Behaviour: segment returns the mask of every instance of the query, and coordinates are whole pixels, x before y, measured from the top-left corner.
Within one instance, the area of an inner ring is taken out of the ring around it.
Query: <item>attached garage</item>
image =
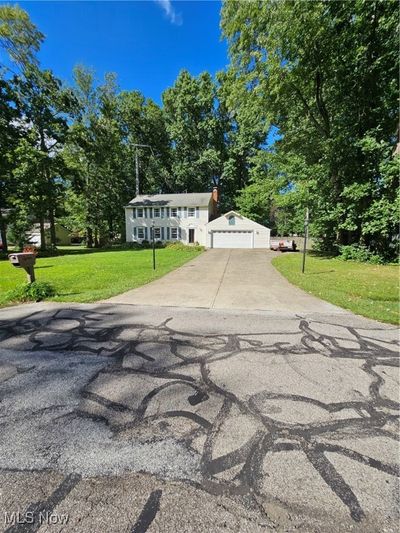
[[[270,245],[270,229],[255,222],[233,211],[227,213],[210,222],[206,225],[207,235],[207,247],[212,248],[238,248],[242,249],[263,248],[269,249]]]

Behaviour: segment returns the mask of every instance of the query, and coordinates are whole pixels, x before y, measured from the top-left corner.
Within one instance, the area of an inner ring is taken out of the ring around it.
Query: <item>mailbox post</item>
[[[19,253],[11,254],[8,256],[11,263],[14,267],[19,268],[23,268],[27,273],[28,284],[35,281],[34,265],[36,261],[36,257],[34,253],[27,252],[25,253]]]

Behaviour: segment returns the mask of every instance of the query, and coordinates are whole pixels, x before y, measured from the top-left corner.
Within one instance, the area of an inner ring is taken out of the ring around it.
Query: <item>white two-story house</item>
[[[125,208],[126,222],[126,242],[141,242],[145,240],[151,241],[151,229],[154,225],[154,240],[159,241],[179,241],[186,244],[192,244],[196,243],[206,246],[207,242],[206,229],[206,224],[217,217],[218,195],[218,190],[215,186],[212,192],[204,193],[162,194],[136,196]]]
[[[142,195],[137,196],[125,207],[126,221],[126,236],[127,242],[133,242],[152,241],[152,228],[154,228],[154,240],[159,241],[179,241],[186,244],[193,244],[197,243],[208,248],[270,248],[270,229],[255,222],[234,211],[218,216],[218,190],[216,186],[211,193],[197,193]]]

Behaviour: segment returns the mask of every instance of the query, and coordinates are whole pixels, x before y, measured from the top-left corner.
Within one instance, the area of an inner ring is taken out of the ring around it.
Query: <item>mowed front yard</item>
[[[50,282],[58,294],[50,300],[68,302],[91,302],[110,297],[152,281],[164,275],[199,255],[201,251],[188,247],[184,249],[166,248],[156,250],[156,271],[152,267],[152,250],[127,250],[95,251],[80,249],[70,250],[72,254],[46,258],[37,258],[35,268],[36,280]],[[10,303],[7,292],[26,281],[26,274],[24,270],[15,268],[7,261],[0,261],[0,306]]]
[[[397,324],[399,320],[399,269],[397,265],[375,265],[350,261],[344,261],[334,258],[326,258],[310,255],[306,256],[306,269],[305,274],[301,274],[302,253],[283,254],[273,259],[272,263],[290,282],[311,294],[360,315],[388,323]]]

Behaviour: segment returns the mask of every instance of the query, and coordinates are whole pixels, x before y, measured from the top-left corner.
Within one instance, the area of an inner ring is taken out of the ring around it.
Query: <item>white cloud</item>
[[[171,0],[155,0],[155,1],[163,10],[166,16],[171,23],[179,26],[182,25],[183,21],[181,14],[176,12]]]

